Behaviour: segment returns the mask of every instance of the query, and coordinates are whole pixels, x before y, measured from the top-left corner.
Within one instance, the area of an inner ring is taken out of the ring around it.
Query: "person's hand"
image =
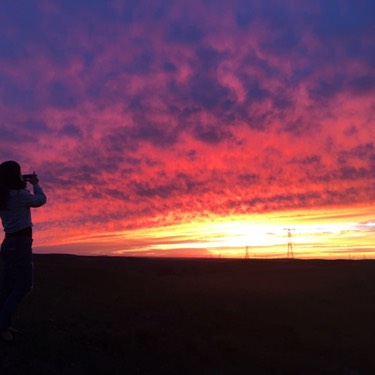
[[[37,185],[39,182],[39,180],[36,173],[34,171],[32,177],[29,181],[32,185]]]

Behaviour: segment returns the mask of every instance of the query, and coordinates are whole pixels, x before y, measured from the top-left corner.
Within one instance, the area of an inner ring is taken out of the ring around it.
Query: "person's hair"
[[[23,182],[20,177],[21,173],[21,167],[17,162],[13,161],[6,161],[0,164],[0,208],[5,208],[9,195],[9,191],[12,189],[22,189],[25,187]]]

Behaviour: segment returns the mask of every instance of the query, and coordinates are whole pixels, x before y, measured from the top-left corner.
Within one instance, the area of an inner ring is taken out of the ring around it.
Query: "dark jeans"
[[[6,237],[1,246],[1,251],[0,255],[3,261],[4,267],[0,287],[0,331],[6,331],[11,325],[11,319],[22,299],[31,291],[33,284],[32,240],[33,238],[26,236],[20,237]]]

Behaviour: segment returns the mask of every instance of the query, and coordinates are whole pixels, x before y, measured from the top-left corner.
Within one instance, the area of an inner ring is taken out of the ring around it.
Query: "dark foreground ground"
[[[177,374],[375,374],[375,261],[292,261],[230,260],[175,260],[37,255],[35,259],[36,277],[34,291],[21,306],[14,323],[21,331],[12,345],[0,344],[0,374]]]

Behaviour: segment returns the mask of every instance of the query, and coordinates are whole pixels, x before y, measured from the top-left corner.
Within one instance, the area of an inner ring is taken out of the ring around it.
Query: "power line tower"
[[[288,240],[287,257],[289,259],[294,259],[293,247],[292,238],[292,231],[296,230],[294,229],[296,228],[284,228],[288,233]]]
[[[245,259],[249,259],[249,253],[248,244],[246,244],[245,255]]]

